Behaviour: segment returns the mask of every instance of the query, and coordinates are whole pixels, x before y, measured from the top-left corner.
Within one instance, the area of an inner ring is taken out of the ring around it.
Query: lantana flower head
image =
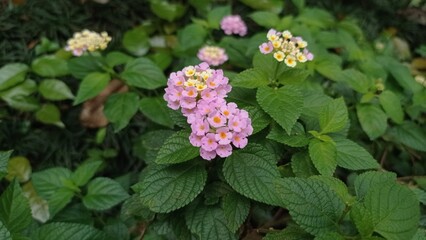
[[[107,46],[111,39],[107,32],[98,33],[93,31],[86,30],[80,32],[76,32],[73,37],[67,41],[67,45],[65,49],[72,52],[74,56],[81,56],[84,52],[88,51],[92,52],[98,50],[104,50]]]
[[[293,36],[291,32],[287,30],[280,32],[274,29],[270,29],[267,34],[268,42],[262,43],[259,47],[260,52],[263,54],[267,54],[272,53],[275,59],[280,62],[284,62],[287,66],[291,67],[295,67],[297,64],[297,62],[304,62],[313,60],[314,56],[307,48],[308,44],[302,37],[297,36]]]
[[[168,85],[165,91],[164,99],[168,102],[168,106],[175,110],[181,109],[183,115],[187,117],[188,124],[190,124],[192,132],[190,135],[189,140],[192,145],[200,148],[200,156],[208,161],[218,156],[223,157],[227,157],[232,154],[233,146],[237,148],[243,148],[247,145],[248,141],[247,137],[253,133],[253,128],[251,124],[251,120],[247,111],[238,109],[238,106],[234,103],[227,103],[225,98],[231,90],[231,86],[228,83],[228,78],[224,76],[222,70],[212,70],[207,63],[202,63],[196,66],[189,66],[178,72],[171,73],[168,81]]]
[[[221,28],[225,33],[227,35],[237,34],[241,36],[245,36],[247,33],[247,27],[245,23],[240,16],[241,15],[228,15],[230,16],[225,16],[221,21],[220,26],[221,24]]]
[[[209,64],[210,65],[214,66],[218,66],[222,64],[228,60],[228,56],[225,51],[225,49],[219,47],[213,46],[205,46],[199,50],[197,56],[200,60]]]

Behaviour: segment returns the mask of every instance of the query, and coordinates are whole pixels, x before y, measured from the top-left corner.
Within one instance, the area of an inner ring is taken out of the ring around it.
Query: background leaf
[[[324,142],[317,139],[311,139],[309,146],[309,154],[311,159],[318,172],[326,176],[332,176],[337,166],[336,151],[336,146],[331,142]]]
[[[105,73],[97,72],[93,72],[84,77],[84,78],[80,84],[77,94],[77,95],[74,101],[74,105],[76,105],[96,96],[107,86],[110,79],[110,78],[109,74]]]
[[[29,206],[28,199],[23,195],[22,190],[18,182],[14,179],[8,187],[0,196],[0,222],[12,233],[19,233],[27,227],[31,222],[31,211]]]
[[[41,226],[38,230],[37,228],[36,232],[32,236],[34,240],[55,240],[59,239],[78,240],[100,240],[105,239],[106,236],[100,231],[90,226],[81,224],[73,223],[57,222],[52,223]]]
[[[387,128],[387,116],[380,108],[375,105],[369,104],[358,104],[356,108],[359,121],[364,132],[368,135],[371,140],[373,140],[383,135]]]
[[[114,126],[114,131],[117,132],[126,127],[131,119],[136,113],[138,109],[139,96],[133,92],[128,92],[126,93],[117,93],[109,96],[105,104],[104,113],[107,118]]]
[[[127,63],[124,71],[120,75],[125,81],[129,85],[141,88],[146,89],[152,90],[166,85],[167,80],[162,70],[154,63],[150,60],[146,58],[137,58]]]
[[[169,112],[169,108],[168,108],[166,103],[162,97],[148,97],[150,98],[145,97],[140,100],[139,105],[139,110],[148,118],[154,122],[161,125],[171,128],[174,126],[174,122],[171,118]]]
[[[59,80],[55,79],[46,79],[41,82],[40,83],[39,87],[39,91],[43,97],[49,100],[57,101],[58,100],[72,99],[75,97],[74,96],[71,91],[65,83]]]
[[[127,31],[124,35],[123,40],[123,44],[124,48],[130,52],[132,54],[136,56],[141,56],[145,55],[148,51],[150,46],[149,42],[149,38],[143,27],[138,27]]]
[[[87,189],[87,194],[83,198],[83,203],[88,209],[101,210],[106,210],[116,205],[124,200],[130,196],[127,193],[119,183],[109,178],[99,177],[94,179],[88,184]]]
[[[337,165],[344,168],[352,170],[358,170],[375,169],[379,168],[378,162],[372,157],[370,153],[356,143],[350,140],[346,139],[341,139],[339,140],[335,140],[336,146],[337,156],[336,154]]]
[[[343,98],[338,98],[330,101],[319,115],[319,122],[321,129],[321,134],[324,134],[333,132],[337,132],[341,130],[345,127],[348,122],[348,114],[345,102],[344,102]]]
[[[224,196],[222,206],[226,221],[227,221],[227,226],[230,231],[233,232],[237,231],[242,223],[245,221],[249,213],[250,207],[250,200],[238,194],[238,193],[233,192]]]

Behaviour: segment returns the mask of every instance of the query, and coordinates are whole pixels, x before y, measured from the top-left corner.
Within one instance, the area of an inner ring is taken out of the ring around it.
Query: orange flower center
[[[219,116],[215,116],[213,119],[213,123],[214,122],[218,124],[222,121],[221,120]]]
[[[227,137],[227,136],[225,132],[221,132],[220,135],[221,138],[224,139]]]

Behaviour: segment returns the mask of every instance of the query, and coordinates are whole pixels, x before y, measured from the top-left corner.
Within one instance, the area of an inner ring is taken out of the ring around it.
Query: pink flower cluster
[[[218,66],[222,64],[228,60],[228,57],[225,51],[225,49],[219,47],[211,46],[205,46],[199,50],[197,56],[200,60],[209,64],[210,65],[214,66]]]
[[[284,61],[287,66],[291,67],[295,67],[297,64],[297,62],[304,62],[313,60],[314,56],[307,48],[308,43],[298,36],[294,37],[290,31],[286,30],[282,32],[277,31],[274,29],[270,29],[267,34],[267,38],[269,41],[261,44],[259,47],[260,52],[263,54],[268,54],[273,52],[273,56],[276,60],[280,62]]]
[[[200,148],[200,156],[208,161],[218,156],[223,157],[227,157],[232,154],[233,149],[232,145],[238,148],[244,148],[248,142],[247,137],[252,134],[253,130],[249,116],[247,111],[238,109],[237,105],[231,102],[227,103],[225,98],[232,88],[228,83],[228,78],[223,75],[223,71],[210,69],[208,63],[202,63],[197,66],[189,66],[180,71],[172,73],[168,80],[168,85],[165,91],[164,99],[168,102],[168,106],[175,110],[181,109],[183,115],[187,117],[187,122],[191,125],[192,132],[189,138],[192,145]]]
[[[225,16],[221,21],[220,26],[221,24],[221,28],[225,33],[227,35],[237,34],[241,36],[245,36],[247,33],[247,27],[245,23],[241,18],[239,15],[228,15],[230,16]]]

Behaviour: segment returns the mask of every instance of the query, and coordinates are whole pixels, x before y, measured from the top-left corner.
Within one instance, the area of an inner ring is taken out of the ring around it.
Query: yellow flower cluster
[[[69,39],[67,43],[66,50],[68,51],[72,51],[73,55],[77,56],[81,56],[86,50],[92,52],[98,50],[104,50],[107,46],[111,39],[107,32],[98,33],[93,31],[86,30],[81,31],[74,34],[73,38]]]

